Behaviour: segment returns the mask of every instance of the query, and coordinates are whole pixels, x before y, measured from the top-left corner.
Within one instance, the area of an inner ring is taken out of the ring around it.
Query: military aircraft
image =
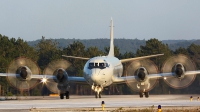
[[[147,99],[149,96],[149,92],[156,84],[159,78],[163,78],[167,84],[174,88],[181,88],[186,87],[192,83],[195,78],[196,74],[199,74],[200,72],[195,70],[195,66],[190,59],[183,55],[177,55],[170,58],[166,61],[162,69],[162,73],[158,73],[156,65],[151,61],[147,59],[150,58],[165,55],[163,54],[158,54],[146,56],[124,59],[119,59],[114,56],[114,44],[113,25],[113,21],[111,18],[110,35],[110,47],[108,55],[104,56],[99,56],[91,58],[62,55],[63,57],[70,58],[85,60],[87,61],[84,66],[83,70],[84,72],[82,77],[68,76],[66,69],[71,65],[68,61],[63,59],[54,61],[49,63],[44,71],[43,75],[39,75],[40,73],[38,66],[34,62],[27,58],[19,58],[13,61],[10,65],[8,69],[7,73],[0,73],[0,76],[6,76],[11,85],[19,89],[26,90],[32,88],[37,84],[37,80],[39,79],[53,92],[60,94],[60,99],[64,99],[64,96],[66,96],[66,99],[69,99],[69,88],[70,82],[79,83],[88,83],[91,87],[91,88],[95,93],[95,98],[101,98],[101,94],[104,88],[112,84],[125,83],[132,89],[139,92],[139,96],[142,98],[144,94]],[[122,77],[123,71],[123,67],[122,63],[126,62],[130,63],[125,73],[127,75]]]

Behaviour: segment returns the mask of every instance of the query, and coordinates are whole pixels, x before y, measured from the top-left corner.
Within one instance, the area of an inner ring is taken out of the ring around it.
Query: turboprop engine
[[[32,79],[31,76],[33,74],[40,74],[40,72],[39,68],[36,64],[36,63],[31,60],[31,59],[23,57],[20,57],[15,60],[11,62],[8,68],[7,73],[8,74],[7,77],[8,82],[14,87],[21,90],[29,90],[29,89],[34,87],[35,86],[39,83],[37,79]]]
[[[178,55],[176,55],[171,57],[167,60],[166,61],[163,66],[162,68],[162,72],[165,73],[171,73],[175,76],[173,77],[164,77],[164,81],[170,86],[173,88],[179,89],[184,88],[190,85],[194,80],[196,76],[196,74],[192,74],[188,75],[185,73],[188,71],[195,71],[196,69],[195,65],[192,60],[190,60],[187,56],[180,54]]]
[[[137,79],[139,82],[143,82],[147,80],[147,75],[148,75],[147,71],[144,67],[140,67],[137,71],[136,69]]]
[[[46,67],[44,71],[44,75],[46,76],[47,80],[45,83],[48,89],[53,92],[55,93],[59,93],[60,94],[60,98],[63,99],[64,97],[64,95],[66,95],[66,99],[70,98],[69,97],[69,86],[70,88],[69,84],[68,75],[66,71],[67,68],[71,65],[68,61],[61,59],[60,60],[56,60],[49,63],[47,67]]]
[[[16,72],[16,78],[17,78],[22,81],[32,80],[31,79],[31,77],[32,73],[30,69],[26,66],[21,66],[23,67],[19,67]]]
[[[184,78],[185,70],[184,66],[180,63],[179,63],[175,65],[174,68],[173,73],[174,71],[175,76],[179,79],[183,79]]]
[[[69,83],[68,79],[68,75],[66,71],[62,68],[58,68],[60,69],[57,69],[55,74],[56,78],[54,81],[55,81],[59,84],[57,86],[60,91],[67,91],[69,88],[68,83]]]
[[[143,97],[143,94],[145,94],[145,97],[149,97],[149,95],[148,91],[149,91],[155,86],[157,82],[157,78],[151,79],[148,78],[148,75],[151,74],[156,74],[158,72],[157,68],[153,62],[149,60],[134,60],[136,61],[132,61],[128,67],[126,71],[127,71],[126,75],[129,76],[135,76],[136,80],[135,82],[135,80],[131,80],[127,79],[126,82],[127,84],[131,89],[140,93],[140,97]]]

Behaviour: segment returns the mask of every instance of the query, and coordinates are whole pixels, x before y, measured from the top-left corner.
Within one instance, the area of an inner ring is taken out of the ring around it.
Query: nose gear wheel
[[[103,87],[101,86],[96,86],[93,84],[91,88],[95,93],[95,98],[101,98],[101,92],[103,91]]]

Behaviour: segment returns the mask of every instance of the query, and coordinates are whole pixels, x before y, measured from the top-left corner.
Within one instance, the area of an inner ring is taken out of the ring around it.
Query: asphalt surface
[[[102,106],[101,104],[103,100],[105,103],[105,110],[111,110],[119,108],[136,108],[134,109],[152,108],[157,109],[158,105],[161,105],[163,109],[164,108],[177,108],[175,109],[182,108],[188,109],[193,108],[197,108],[197,110],[200,106],[200,101],[197,99],[200,95],[152,95],[151,94],[149,98],[139,98],[139,95],[102,95],[102,98],[98,98],[98,99],[94,98],[94,96],[76,96],[72,95],[69,99],[61,99],[60,100],[58,96],[49,97],[51,96],[24,97],[26,96],[18,97],[8,97],[6,100],[5,97],[0,97],[0,111],[2,112],[6,111],[7,112],[27,112],[31,111],[34,112],[38,111],[42,112],[49,111],[61,111],[92,110],[102,110]],[[194,97],[193,98],[192,101],[190,100],[190,96]]]

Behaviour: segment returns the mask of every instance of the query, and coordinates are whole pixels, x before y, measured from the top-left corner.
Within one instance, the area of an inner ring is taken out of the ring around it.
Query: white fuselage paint
[[[85,66],[84,67],[84,77],[89,85],[94,85],[92,84],[104,87],[111,85],[113,82],[113,77],[121,77],[123,72],[123,67],[121,62],[118,58],[114,57],[106,56],[99,56],[101,57],[96,57],[92,58],[86,62]],[[94,63],[94,67],[90,67],[89,69],[89,64],[91,64]],[[99,66],[103,63],[106,65],[102,68]],[[98,66],[95,66],[95,62],[96,64]]]

